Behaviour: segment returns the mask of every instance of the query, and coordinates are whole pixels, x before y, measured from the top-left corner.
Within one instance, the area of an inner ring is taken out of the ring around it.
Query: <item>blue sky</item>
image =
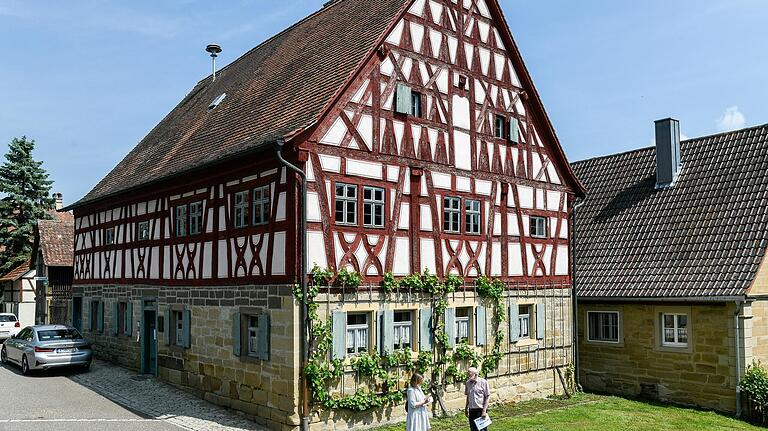
[[[0,140],[5,146],[15,136],[25,135],[38,141],[36,156],[41,159],[68,204],[84,195],[209,71],[210,61],[203,50],[205,44],[218,41],[224,48],[219,64],[227,64],[263,40],[322,6],[323,0],[243,0],[220,2],[197,0],[130,1],[84,0],[1,0],[0,5],[0,37],[5,47],[0,65]],[[768,123],[768,47],[768,2],[761,0],[647,0],[642,2],[607,0],[500,0],[507,19],[570,161],[651,145],[653,137],[652,120],[670,116],[680,119],[683,135],[694,137],[739,127]]]

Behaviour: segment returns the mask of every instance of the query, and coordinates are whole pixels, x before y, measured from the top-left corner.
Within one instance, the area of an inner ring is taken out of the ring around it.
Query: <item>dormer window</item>
[[[212,111],[214,109],[225,99],[226,95],[226,93],[222,93],[214,99],[213,100],[208,107],[208,111]]]

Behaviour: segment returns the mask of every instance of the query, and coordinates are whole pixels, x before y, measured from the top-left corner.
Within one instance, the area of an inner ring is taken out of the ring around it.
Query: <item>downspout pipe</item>
[[[572,321],[573,347],[574,369],[574,378],[577,391],[582,392],[583,389],[580,383],[580,379],[578,339],[578,308],[576,267],[577,267],[576,258],[577,231],[576,227],[577,211],[586,201],[582,198],[578,198],[572,209],[572,219],[573,225],[571,234],[572,242],[572,265],[573,269],[572,280]]]
[[[286,167],[297,174],[301,178],[300,201],[300,215],[299,234],[301,246],[300,273],[299,281],[304,301],[300,305],[300,356],[301,360],[300,377],[300,395],[302,408],[301,417],[301,431],[309,431],[309,408],[308,387],[306,379],[303,372],[308,362],[309,354],[309,338],[308,305],[306,301],[308,293],[308,288],[306,280],[307,268],[307,245],[306,241],[307,229],[307,213],[306,209],[307,181],[305,172],[289,162],[283,157],[282,152],[285,142],[283,138],[278,138],[275,144],[276,154],[279,161]]]
[[[743,301],[736,301],[736,309],[734,313],[735,341],[736,372],[736,416],[737,418],[741,417],[742,410],[741,399],[741,390],[740,386],[741,374],[741,363],[740,340],[740,315],[743,309]]]

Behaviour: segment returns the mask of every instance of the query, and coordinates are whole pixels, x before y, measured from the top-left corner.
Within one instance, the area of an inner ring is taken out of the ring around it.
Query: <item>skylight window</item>
[[[226,95],[226,93],[222,93],[222,94],[218,96],[212,101],[208,107],[208,111],[210,111],[214,109],[225,99]]]

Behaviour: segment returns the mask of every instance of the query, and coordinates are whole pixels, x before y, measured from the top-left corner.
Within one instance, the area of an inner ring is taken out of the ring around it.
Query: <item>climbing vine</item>
[[[322,321],[317,312],[319,307],[315,301],[321,286],[338,286],[342,288],[358,288],[362,279],[359,273],[343,268],[336,273],[315,265],[311,271],[311,282],[305,299],[297,285],[293,292],[297,301],[307,304],[310,327],[309,360],[304,370],[305,377],[315,402],[327,409],[342,409],[362,411],[404,401],[404,390],[398,390],[402,370],[419,373],[426,376],[430,372],[430,380],[423,385],[425,391],[442,393],[444,385],[461,382],[464,378],[463,366],[482,366],[483,376],[497,369],[501,356],[503,332],[498,330],[505,317],[503,302],[504,285],[498,280],[490,280],[483,275],[475,281],[475,288],[481,299],[491,302],[494,311],[492,325],[494,336],[494,345],[490,353],[484,356],[464,341],[451,348],[445,326],[445,312],[448,306],[448,295],[459,289],[465,282],[459,275],[449,275],[442,280],[427,270],[422,274],[412,274],[397,280],[391,272],[385,274],[380,285],[382,292],[390,293],[401,288],[430,295],[432,308],[432,333],[434,344],[432,350],[420,351],[414,361],[411,350],[402,349],[386,355],[366,352],[349,359],[349,367],[362,383],[354,394],[342,396],[331,394],[329,388],[338,384],[344,375],[344,361],[340,359],[328,360],[332,342],[332,323],[330,317]]]

